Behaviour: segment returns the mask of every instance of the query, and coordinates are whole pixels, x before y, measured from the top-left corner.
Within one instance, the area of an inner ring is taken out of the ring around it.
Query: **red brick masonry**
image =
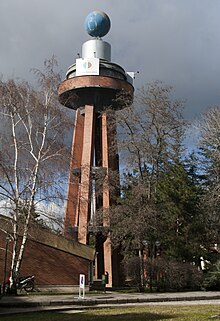
[[[89,265],[93,258],[94,250],[85,245],[82,245],[76,242],[67,240],[61,236],[54,235],[47,232],[41,231],[40,236],[38,230],[38,240],[28,239],[21,268],[20,275],[27,275],[32,274],[36,276],[36,285],[78,285],[79,281],[79,274],[85,274],[88,280]],[[4,276],[5,250],[6,242],[6,235],[0,231],[0,283],[2,283]],[[7,270],[7,274],[9,276],[12,244],[9,242],[8,251]]]

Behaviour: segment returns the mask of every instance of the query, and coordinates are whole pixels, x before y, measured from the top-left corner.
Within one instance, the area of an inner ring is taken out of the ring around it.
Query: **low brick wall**
[[[88,283],[89,267],[93,257],[94,250],[87,246],[74,241],[70,241],[61,236],[42,230],[41,233],[38,229],[38,232],[34,237],[32,232],[30,237],[27,242],[20,271],[20,276],[34,275],[36,279],[36,286],[40,288],[42,286],[50,287],[53,286],[70,286],[77,287],[79,283],[79,274],[86,274],[86,283]],[[6,241],[6,234],[0,231],[0,283],[2,283],[4,279],[5,253]],[[10,271],[10,264],[12,253],[12,242],[9,242],[8,246],[7,275],[9,275]]]

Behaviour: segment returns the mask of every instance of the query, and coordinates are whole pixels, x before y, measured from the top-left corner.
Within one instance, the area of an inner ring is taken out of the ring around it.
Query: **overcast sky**
[[[57,58],[64,76],[67,69],[75,60],[83,42],[90,39],[84,28],[84,21],[88,13],[94,10],[100,10],[106,12],[111,20],[111,30],[103,39],[112,45],[112,61],[118,63],[127,71],[140,71],[135,81],[135,87],[139,88],[144,85],[155,80],[163,80],[166,84],[175,86],[176,97],[186,99],[186,117],[192,118],[197,116],[208,107],[220,104],[220,0],[66,0],[0,0],[0,71],[6,80],[9,77],[17,77],[31,81],[30,68],[42,68],[44,60],[54,54]]]

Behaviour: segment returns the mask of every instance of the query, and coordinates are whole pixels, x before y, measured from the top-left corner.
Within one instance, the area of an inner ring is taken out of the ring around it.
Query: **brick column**
[[[72,145],[72,149],[70,166],[70,170],[68,187],[66,207],[64,226],[65,226],[64,233],[65,237],[72,237],[71,228],[78,226],[79,214],[79,208],[78,210],[79,202],[80,175],[81,167],[81,163],[83,144],[84,121],[84,117],[81,115],[79,110],[77,110],[75,118],[75,124]]]
[[[90,205],[90,196],[91,182],[90,178],[91,174],[91,168],[93,160],[93,147],[94,149],[93,134],[94,110],[94,106],[87,105],[85,106],[84,135],[83,146],[81,166],[81,186],[80,197],[79,212],[80,214],[79,218],[78,241],[84,244],[88,243],[87,242],[87,227],[89,215]]]
[[[108,142],[108,132],[107,115],[105,111],[102,115],[102,164],[103,168],[106,168],[106,175],[104,179],[103,186],[103,226],[108,226],[110,225],[109,216],[110,198],[109,183],[108,179],[109,169],[109,158],[108,147],[109,149]],[[109,276],[109,282],[107,285],[108,287],[112,287],[113,280],[112,279],[112,249],[111,245],[110,234],[108,234],[107,237],[106,241],[104,243],[104,272],[108,272]]]

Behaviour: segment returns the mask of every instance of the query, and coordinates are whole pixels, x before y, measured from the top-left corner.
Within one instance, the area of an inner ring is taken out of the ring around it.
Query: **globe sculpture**
[[[109,32],[111,24],[109,17],[104,12],[98,11],[93,11],[86,17],[85,24],[85,28],[88,34],[93,37],[102,37],[106,35]]]

